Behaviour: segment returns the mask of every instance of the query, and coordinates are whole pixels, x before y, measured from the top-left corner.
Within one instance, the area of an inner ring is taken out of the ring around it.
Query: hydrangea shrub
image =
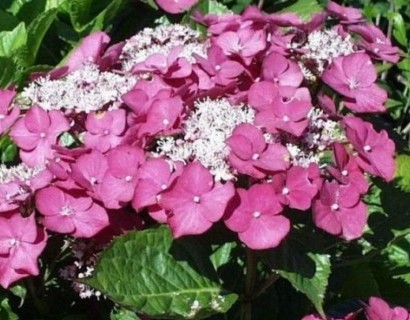
[[[241,319],[256,318],[254,303],[277,283],[288,283],[307,297],[308,305],[303,319],[410,319],[410,314],[405,308],[391,306],[372,292],[367,295],[350,296],[357,302],[348,311],[326,316],[327,305],[336,295],[329,283],[351,248],[364,254],[376,252],[366,234],[372,234],[369,220],[374,209],[370,200],[381,183],[393,181],[396,171],[396,144],[377,120],[387,111],[388,92],[380,83],[380,66],[398,64],[401,51],[379,28],[367,21],[359,10],[330,1],[325,8],[305,19],[291,12],[265,13],[255,6],[248,6],[242,13],[204,14],[198,11],[197,1],[158,1],[157,5],[168,13],[177,14],[190,10],[185,18],[190,24],[164,24],[144,29],[122,42],[114,43],[108,34],[101,31],[87,35],[62,64],[48,72],[33,73],[21,88],[11,87],[0,90],[0,133],[19,149],[14,165],[0,165],[0,286],[8,289],[19,280],[40,274],[39,256],[58,236],[69,240],[73,262],[60,268],[60,277],[69,281],[82,298],[108,299],[146,319],[200,319],[224,312],[234,319],[233,309],[239,304]],[[232,268],[239,286],[225,278]]]

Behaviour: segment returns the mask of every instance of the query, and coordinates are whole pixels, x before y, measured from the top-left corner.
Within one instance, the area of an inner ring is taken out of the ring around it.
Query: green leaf
[[[34,64],[37,54],[44,37],[57,15],[57,9],[53,9],[44,12],[36,17],[30,24],[27,29],[28,39],[27,43],[27,47],[30,53],[30,59],[29,63],[30,65]]]
[[[90,21],[90,9],[92,4],[92,0],[69,0],[71,1],[64,2],[63,6],[67,11],[70,17],[71,22],[73,27],[77,32],[81,32],[86,24]]]
[[[63,3],[67,1],[68,0],[47,0],[45,8],[45,11],[47,11],[51,9],[59,8]]]
[[[307,296],[309,300],[313,303],[318,312],[324,317],[323,304],[325,296],[326,291],[328,284],[328,280],[331,272],[330,265],[330,259],[329,255],[323,255],[311,253],[307,255],[314,261],[315,265],[315,272],[313,276],[307,277],[302,274],[295,272],[283,270],[276,270],[276,272],[289,281],[295,289],[301,292]]]
[[[91,28],[90,32],[92,32],[102,30],[106,28],[116,16],[120,10],[125,4],[126,0],[112,0],[109,5],[94,18],[89,25]]]
[[[3,151],[2,149],[1,158],[1,162],[4,163],[9,163],[14,161],[17,155],[18,151],[18,150],[17,146],[13,143],[10,143]]]
[[[213,0],[202,0],[196,5],[194,10],[196,9],[200,10],[203,14],[222,14],[231,12],[228,7],[217,1]]]
[[[301,292],[312,302],[319,313],[324,316],[323,303],[331,270],[330,258],[329,255],[306,252],[302,246],[296,242],[288,240],[279,247],[266,253],[264,257],[265,261],[269,264],[273,271],[289,281],[296,290]]]
[[[140,320],[140,318],[135,314],[137,313],[124,309],[120,309],[118,310],[113,310],[110,316],[110,320]]]
[[[19,307],[21,307],[23,304],[27,294],[27,290],[25,286],[17,284],[10,288],[9,289],[16,297],[20,298],[20,303]]]
[[[282,9],[280,12],[291,12],[295,13],[300,16],[304,21],[309,20],[314,13],[321,12],[323,9],[318,3],[316,0],[299,0],[294,3]]]
[[[227,311],[237,299],[237,295],[224,292],[210,261],[195,239],[185,239],[174,241],[168,228],[162,227],[155,229],[131,232],[114,240],[110,247],[103,252],[97,265],[93,277],[85,280],[85,283],[97,289],[121,306],[136,312],[140,312],[154,318],[167,319],[185,319],[190,318],[201,319],[216,313]]]
[[[0,319],[5,320],[16,320],[20,319],[18,317],[13,311],[9,303],[9,301],[7,298],[3,298],[3,299],[0,304]]]
[[[5,88],[13,81],[15,74],[16,70],[16,66],[13,60],[9,58],[5,57],[0,57],[0,71],[1,69],[0,76],[0,86],[1,88]]]
[[[407,37],[405,24],[403,18],[401,14],[397,12],[395,12],[393,16],[393,35],[398,42],[403,46],[407,46],[408,42],[408,38]]]
[[[396,157],[397,170],[396,171],[396,180],[398,185],[403,191],[408,192],[410,193],[410,155],[402,154]]]
[[[13,56],[13,53],[19,48],[23,46],[27,43],[27,34],[24,22],[22,22],[15,28],[11,31],[6,31],[0,32],[0,56],[9,57]]]
[[[19,19],[18,19],[12,15],[2,10],[0,10],[0,30],[4,31],[8,31],[12,30],[20,23]]]

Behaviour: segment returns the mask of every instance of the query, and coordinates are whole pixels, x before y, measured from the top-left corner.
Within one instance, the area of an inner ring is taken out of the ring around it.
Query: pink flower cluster
[[[292,228],[292,213],[287,209],[312,210],[312,218],[318,228],[349,241],[362,235],[367,219],[366,207],[361,198],[368,190],[368,174],[390,181],[395,173],[394,156],[395,147],[385,131],[377,132],[370,123],[361,119],[359,113],[382,112],[388,95],[376,82],[375,60],[398,62],[398,49],[374,26],[366,23],[359,12],[330,2],[326,10],[305,23],[295,14],[265,14],[255,7],[248,7],[242,15],[196,15],[195,20],[207,26],[209,34],[205,41],[182,25],[145,30],[126,42],[109,46],[109,36],[99,31],[85,38],[63,67],[43,75],[37,75],[22,92],[0,91],[0,133],[8,133],[19,149],[21,165],[15,168],[0,167],[0,270],[0,284],[6,287],[23,276],[39,273],[36,262],[47,240],[45,232],[65,234],[80,238],[90,238],[108,230],[115,220],[131,209],[143,220],[145,212],[158,222],[168,224],[175,237],[205,233],[214,223],[222,221],[251,249],[266,249],[278,246]],[[148,44],[161,44],[162,51],[141,56],[144,51],[134,50],[139,59],[132,57],[133,49]],[[168,38],[167,30],[172,30],[173,38]],[[141,227],[141,222],[134,222],[134,228]]]
[[[368,303],[364,304],[364,308],[354,312],[348,314],[343,317],[328,317],[325,319],[317,315],[310,315],[306,316],[301,320],[354,320],[359,319],[359,316],[364,312],[366,319],[371,320],[410,320],[410,315],[409,311],[404,308],[399,306],[395,307],[390,307],[388,303],[382,299],[377,297],[370,297]]]

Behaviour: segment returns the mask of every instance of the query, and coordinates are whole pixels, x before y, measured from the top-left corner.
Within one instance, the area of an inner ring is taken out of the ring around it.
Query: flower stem
[[[254,251],[246,247],[246,271],[245,286],[245,290],[243,299],[242,314],[242,320],[252,320],[252,303],[254,287],[256,275],[256,267],[257,263]]]

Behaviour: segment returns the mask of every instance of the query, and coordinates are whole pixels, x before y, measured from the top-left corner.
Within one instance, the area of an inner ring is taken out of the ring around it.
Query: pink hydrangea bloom
[[[303,167],[293,166],[287,172],[274,175],[272,183],[277,195],[278,199],[283,205],[287,205],[291,208],[302,210],[306,210],[310,208],[312,200],[317,193],[317,186],[310,181],[309,176],[309,171]]]
[[[110,37],[106,33],[102,32],[94,32],[83,39],[78,47],[70,54],[68,59],[65,64],[68,68],[67,73],[77,70],[82,68],[85,63],[90,63],[99,64],[100,60],[103,55],[105,49],[110,41]]]
[[[155,135],[159,133],[170,134],[174,132],[176,128],[179,124],[181,115],[184,108],[181,97],[172,97],[174,98],[159,99],[155,100],[151,106],[147,113],[146,120],[140,127],[138,132],[140,136],[146,135],[151,136]]]
[[[365,314],[369,320],[410,320],[410,315],[409,311],[402,307],[397,307],[391,308],[383,299],[376,297],[371,297],[368,304],[365,309]]]
[[[60,233],[66,233],[76,237],[81,237],[88,238],[93,236],[104,228],[109,224],[108,216],[106,210],[95,202],[84,193],[76,191],[67,191],[51,186],[37,192],[36,197],[36,207],[43,216],[43,224],[48,229]]]
[[[374,25],[364,23],[360,24],[349,25],[349,31],[356,33],[362,37],[361,41],[358,42],[358,45],[362,48],[366,50],[368,54],[374,58],[392,63],[397,63],[400,58],[400,51],[398,47],[392,45],[391,41],[379,28]]]
[[[210,77],[216,84],[222,85],[226,85],[234,80],[244,71],[244,67],[238,62],[230,59],[225,55],[220,47],[216,46],[212,46],[208,49],[206,58],[196,55],[195,57],[200,66]]]
[[[345,7],[340,5],[333,1],[329,1],[326,7],[326,9],[331,15],[335,16],[341,20],[343,21],[350,22],[356,22],[362,20],[363,18],[361,11],[361,10],[351,7]]]
[[[20,113],[19,108],[11,106],[13,100],[15,96],[15,91],[13,90],[0,89],[0,134],[2,134],[8,130],[14,123],[17,119]]]
[[[133,67],[133,72],[138,73],[153,72],[161,75],[165,78],[174,79],[179,79],[187,77],[192,73],[192,66],[185,57],[179,57],[179,55],[182,50],[182,46],[175,46],[168,55],[160,53],[155,53],[149,56],[144,62],[138,63]]]
[[[303,80],[303,75],[299,67],[296,62],[289,60],[282,55],[274,52],[267,56],[264,60],[262,66],[262,75],[264,80],[268,80],[278,84],[278,85],[285,86],[299,87]]]
[[[125,145],[123,146],[119,146],[111,150],[107,155],[108,163],[108,169],[101,184],[98,189],[98,195],[106,207],[112,209],[119,209],[132,200],[137,182],[138,178],[138,170],[140,166],[144,161],[144,156],[143,151],[139,148]]]
[[[27,113],[25,116],[17,121],[11,129],[10,136],[20,149],[20,156],[24,163],[30,166],[44,165],[47,159],[52,158],[54,153],[52,146],[57,143],[58,136],[63,132],[67,131],[70,127],[67,120],[60,111],[55,111],[55,110],[48,112],[34,105]]]
[[[313,220],[315,225],[329,233],[339,236],[347,240],[350,240],[358,238],[362,235],[367,219],[367,209],[363,202],[360,201],[360,194],[356,188],[356,187],[351,184],[347,185],[340,185],[336,182],[325,182],[320,193],[319,199],[314,202],[313,209]]]
[[[236,32],[228,31],[223,33],[215,40],[215,44],[219,46],[227,56],[236,56],[242,58],[245,64],[249,65],[254,56],[264,49],[266,45],[266,35],[264,31],[260,30],[256,31],[248,29],[241,29]]]
[[[5,212],[16,209],[20,207],[21,203],[27,199],[29,195],[29,193],[23,189],[21,187],[20,183],[16,182],[10,182],[8,183],[0,184],[0,213]]]
[[[345,105],[351,110],[359,112],[376,112],[385,111],[384,103],[387,99],[387,92],[375,84],[377,77],[377,72],[368,55],[364,53],[358,52],[345,56],[341,56],[333,60],[329,68],[323,73],[322,80],[333,89],[345,97]]]
[[[39,256],[45,247],[47,239],[45,231],[36,225],[34,214],[32,214],[26,218],[22,217],[19,212],[15,211],[0,215],[0,285],[7,289],[11,284],[20,279],[30,275],[39,275],[39,270],[37,260]]]
[[[229,229],[238,233],[240,240],[252,249],[259,250],[277,247],[290,230],[290,221],[285,217],[280,215],[282,208],[271,185],[267,184],[254,184],[249,190],[241,189],[237,189],[237,198],[233,200],[226,218],[225,223]]]
[[[334,143],[333,150],[336,167],[327,166],[327,169],[331,174],[338,182],[346,185],[350,183],[354,185],[361,194],[363,194],[367,192],[369,185],[363,173],[354,157],[348,154],[345,148],[342,144],[338,143]]]
[[[98,189],[102,182],[108,169],[108,162],[107,157],[98,151],[94,150],[89,153],[84,154],[79,156],[76,161],[70,164],[71,172],[71,176],[76,183],[87,190],[89,195],[93,197],[98,199]]]
[[[225,141],[231,150],[229,157],[229,161],[232,166],[241,173],[247,174],[256,178],[264,178],[268,172],[273,172],[286,170],[289,166],[289,155],[287,149],[279,143],[266,143],[262,131],[250,124],[239,124],[234,130],[231,136]]]
[[[393,179],[395,172],[395,159],[394,161],[395,147],[394,142],[389,138],[387,132],[383,130],[379,133],[374,130],[373,125],[358,118],[350,116],[344,118],[343,122],[345,126],[346,135],[348,139],[358,153],[356,159],[360,167],[365,171],[373,175],[379,176],[383,178],[387,181],[391,181]]]
[[[156,3],[164,10],[169,13],[174,14],[178,14],[188,10],[198,2],[200,0],[156,0]]]
[[[126,127],[126,112],[122,109],[102,112],[95,112],[88,114],[86,122],[86,131],[84,139],[85,146],[92,148],[104,153],[120,144]]]
[[[253,84],[250,88],[248,92],[248,102],[251,107],[258,111],[266,111],[273,108],[273,106],[279,94],[279,90],[278,85],[274,83],[269,81],[261,81]]]
[[[150,158],[140,167],[140,173],[138,178],[138,182],[132,202],[132,206],[137,210],[147,207],[150,214],[157,221],[165,223],[167,219],[167,216],[165,212],[158,204],[161,197],[161,194],[169,188],[174,180],[179,174],[179,170],[172,172],[171,165],[161,158]]]
[[[170,211],[168,218],[168,222],[171,228],[173,235],[177,238],[186,235],[202,234],[208,230],[213,224],[221,219],[224,213],[229,201],[234,195],[234,188],[231,182],[223,183],[215,182],[210,172],[203,165],[198,162],[192,162],[186,166],[181,174],[169,190],[163,193],[160,200],[160,205],[165,209]]]

